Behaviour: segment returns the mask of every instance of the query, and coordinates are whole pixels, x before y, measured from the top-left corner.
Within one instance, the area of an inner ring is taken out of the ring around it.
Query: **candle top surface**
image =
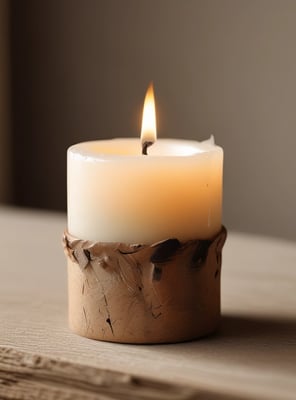
[[[152,158],[170,157],[175,158],[189,157],[218,151],[223,151],[221,147],[215,145],[213,137],[209,139],[201,142],[190,140],[168,139],[158,139],[149,149],[147,157],[141,154],[141,144],[138,138],[120,138],[105,140],[101,140],[82,142],[71,146],[68,150],[72,157],[77,158],[82,158],[91,161],[106,161],[120,158],[135,157],[146,161]]]

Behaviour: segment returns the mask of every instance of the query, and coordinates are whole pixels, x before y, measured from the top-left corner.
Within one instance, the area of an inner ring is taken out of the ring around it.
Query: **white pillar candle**
[[[86,142],[75,145],[68,149],[68,229],[69,233],[82,239],[105,242],[116,242],[149,244],[169,238],[177,238],[181,241],[193,239],[205,239],[213,237],[221,227],[223,150],[211,140],[203,142],[167,139],[159,139],[150,147],[148,155],[141,155],[140,139],[127,138]]]

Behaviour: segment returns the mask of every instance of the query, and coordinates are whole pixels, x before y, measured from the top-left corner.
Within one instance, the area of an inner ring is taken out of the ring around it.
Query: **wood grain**
[[[217,334],[201,340],[175,345],[126,345],[95,341],[77,336],[69,331],[67,321],[67,299],[66,262],[61,246],[61,236],[66,224],[65,215],[0,208],[0,346],[31,354],[50,358],[56,361],[60,360],[86,368],[102,369],[172,385],[176,384],[203,393],[212,393],[214,397],[260,399],[295,399],[296,385],[296,245],[292,242],[230,232],[223,254],[222,275],[222,326]],[[6,391],[5,398],[14,398],[10,393]]]
[[[109,400],[121,399],[126,400],[134,399],[143,400],[155,399],[162,400],[180,400],[209,399],[226,400],[225,396],[213,394],[181,385],[162,382],[156,379],[152,380],[146,379],[133,375],[89,367],[41,356],[0,347],[0,399],[12,399],[67,400],[65,399],[90,400],[100,399]]]

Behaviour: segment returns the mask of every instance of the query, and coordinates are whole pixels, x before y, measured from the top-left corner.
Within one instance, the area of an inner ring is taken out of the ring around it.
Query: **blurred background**
[[[0,0],[0,202],[26,207],[59,210],[66,210],[66,148],[74,143],[87,140],[126,136],[139,136],[141,115],[145,92],[150,81],[154,81],[158,114],[158,137],[173,137],[203,140],[214,134],[217,143],[223,147],[225,152],[224,187],[224,223],[228,228],[277,236],[296,240],[296,156],[296,0],[42,0]]]

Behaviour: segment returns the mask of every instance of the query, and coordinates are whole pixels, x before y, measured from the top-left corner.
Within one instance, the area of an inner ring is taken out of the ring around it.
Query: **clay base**
[[[64,239],[65,248],[68,259],[69,308],[69,318],[70,328],[79,335],[98,340],[126,343],[166,343],[190,340],[209,334],[215,330],[220,321],[220,289],[221,251],[226,238],[226,231],[224,226],[214,240],[195,240],[182,243],[175,239],[171,239],[149,246],[130,245],[114,243],[96,243],[79,240],[66,233]]]

